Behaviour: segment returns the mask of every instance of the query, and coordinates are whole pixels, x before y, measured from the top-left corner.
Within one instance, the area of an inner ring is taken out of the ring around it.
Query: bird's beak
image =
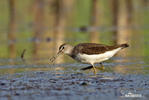
[[[57,54],[56,55],[57,57],[64,52],[61,51],[63,50],[59,50]]]
[[[59,50],[57,54],[51,58],[50,57],[50,62],[54,62],[59,55],[63,53],[62,50]]]

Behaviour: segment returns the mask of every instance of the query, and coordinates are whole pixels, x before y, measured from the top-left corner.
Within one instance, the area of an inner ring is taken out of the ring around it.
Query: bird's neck
[[[74,46],[73,48],[72,46],[68,48],[64,53],[70,56],[72,55],[73,50]]]

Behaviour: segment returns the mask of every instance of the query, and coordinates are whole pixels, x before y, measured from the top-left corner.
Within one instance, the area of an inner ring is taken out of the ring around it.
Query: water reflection
[[[88,64],[83,64],[75,62],[67,61],[67,63],[59,64],[34,64],[30,63],[33,62],[30,60],[25,63],[20,60],[22,59],[16,59],[15,62],[17,64],[13,65],[8,64],[8,59],[4,60],[3,58],[3,63],[0,67],[1,71],[0,72],[1,74],[8,73],[18,73],[28,71],[56,71],[57,73],[61,72],[66,73],[74,73],[78,72],[82,73],[86,73],[88,74],[93,72],[90,70],[83,71],[80,69],[89,66]],[[139,58],[127,57],[113,57],[112,59],[102,64],[106,67],[105,70],[101,71],[102,70],[98,70],[98,73],[107,72],[111,72],[127,74],[147,74],[149,72],[148,69],[148,63],[144,62],[144,59],[148,59],[148,57]],[[100,64],[96,64],[96,67],[100,67]],[[41,62],[43,60],[42,58]]]

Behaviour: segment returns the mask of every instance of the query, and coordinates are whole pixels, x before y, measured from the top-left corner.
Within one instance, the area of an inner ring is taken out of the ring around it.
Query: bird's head
[[[72,46],[68,44],[64,43],[65,44],[60,45],[58,53],[52,58],[51,57],[52,61],[51,59],[52,63],[60,54],[64,54],[71,55],[72,49],[73,51],[73,46]]]
[[[68,55],[71,54],[73,47],[71,45],[64,43],[66,44],[62,44],[59,48],[59,50],[57,54],[61,53],[68,54]]]

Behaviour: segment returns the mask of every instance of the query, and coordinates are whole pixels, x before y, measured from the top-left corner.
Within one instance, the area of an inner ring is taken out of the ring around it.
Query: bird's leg
[[[100,70],[104,70],[105,68],[102,63],[100,63],[101,67],[100,66]]]
[[[94,72],[94,75],[96,75],[96,69],[94,65],[95,64],[92,64]]]
[[[80,69],[82,70],[86,70],[94,68],[92,69],[96,68],[94,69],[104,70],[105,68],[102,63],[100,63],[100,67],[96,67],[94,66],[93,68],[93,64],[90,66],[83,68]]]

